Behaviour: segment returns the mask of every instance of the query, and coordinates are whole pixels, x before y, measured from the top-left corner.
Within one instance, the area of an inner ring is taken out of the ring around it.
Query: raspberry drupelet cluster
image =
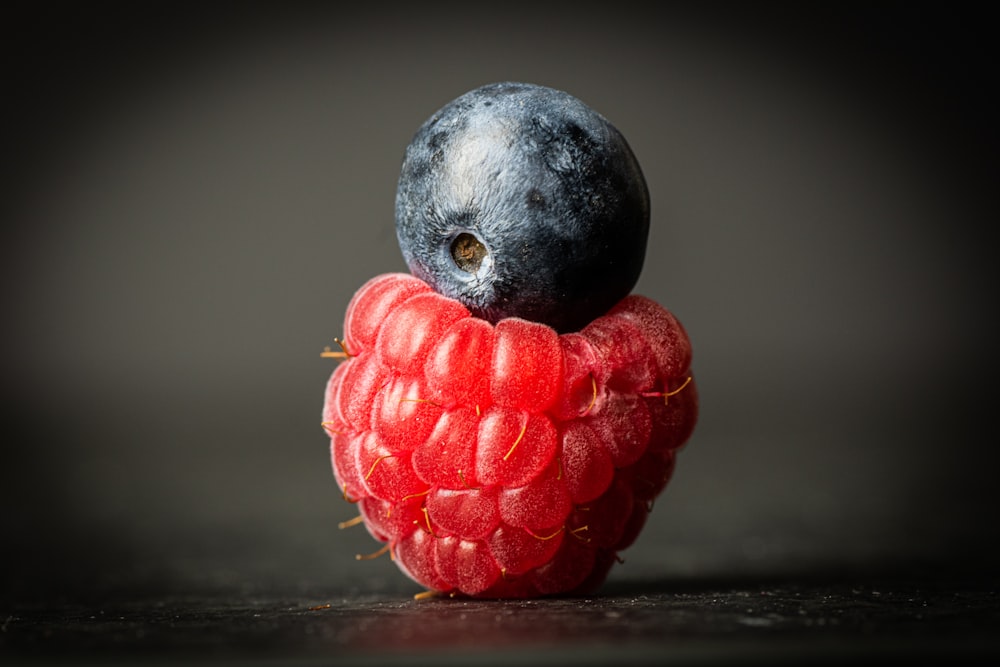
[[[547,325],[510,316],[494,324],[473,316],[459,301],[443,296],[411,274],[378,275],[360,288],[348,306],[341,349],[324,355],[342,359],[326,385],[322,424],[330,436],[333,470],[346,500],[358,506],[361,521],[406,574],[431,592],[478,597],[531,597],[589,592],[599,586],[618,557],[638,536],[653,502],[671,477],[677,451],[691,435],[697,418],[698,399],[691,372],[691,347],[683,327],[672,314],[648,298],[631,294],[578,332],[560,334]]]

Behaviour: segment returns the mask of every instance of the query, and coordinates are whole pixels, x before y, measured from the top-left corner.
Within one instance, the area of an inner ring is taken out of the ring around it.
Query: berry
[[[683,328],[669,312],[643,296],[630,295],[578,332],[560,334],[548,325],[513,317],[490,323],[476,317],[461,303],[436,293],[429,284],[407,274],[386,274],[372,279],[356,293],[347,310],[343,351],[327,353],[344,359],[328,380],[322,421],[330,436],[332,468],[346,500],[357,504],[366,528],[410,578],[433,591],[479,597],[526,597],[584,592],[599,586],[618,556],[639,535],[653,499],[663,490],[673,470],[676,451],[690,437],[697,415],[697,393],[690,373],[691,348]]]
[[[649,224],[649,195],[640,167],[624,138],[606,119],[569,94],[546,87],[517,83],[497,83],[473,90],[444,106],[420,127],[406,150],[399,179],[395,209],[398,240],[409,270],[443,295],[458,300],[476,316],[495,324],[509,316],[549,325],[560,333],[578,330],[616,304],[634,288],[644,260]]]
[[[640,169],[624,138],[607,120],[567,93],[529,84],[503,83],[477,88],[446,105],[419,129],[405,153],[396,200],[396,227],[402,253],[413,275],[387,274],[373,278],[358,290],[347,309],[341,351],[324,353],[343,360],[328,380],[322,423],[330,435],[332,468],[346,500],[358,505],[361,522],[392,556],[403,572],[432,591],[481,597],[524,597],[588,591],[600,585],[620,553],[639,536],[652,502],[664,489],[675,467],[675,454],[692,433],[699,410],[687,334],[674,316],[650,299],[631,294],[643,264],[649,221],[648,192]]]

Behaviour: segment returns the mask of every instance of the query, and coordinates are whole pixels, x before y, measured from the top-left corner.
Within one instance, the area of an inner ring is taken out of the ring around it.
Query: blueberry
[[[604,313],[633,289],[643,266],[649,223],[649,196],[643,174],[625,139],[606,119],[571,95],[547,87],[509,82],[487,85],[464,94],[439,110],[418,129],[404,156],[396,199],[396,228],[401,249],[410,271],[441,293],[462,302],[475,315],[492,322],[514,316],[547,324],[560,332],[575,331]]]

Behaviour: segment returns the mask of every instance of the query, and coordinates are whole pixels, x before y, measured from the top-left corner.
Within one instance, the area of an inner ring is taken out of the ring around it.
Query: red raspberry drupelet
[[[407,575],[432,591],[479,597],[530,597],[587,592],[602,584],[619,551],[628,547],[639,534],[654,498],[663,490],[673,470],[676,452],[693,433],[699,402],[690,369],[691,348],[683,327],[669,312],[645,297],[632,295],[576,333],[559,334],[546,325],[511,317],[492,325],[409,274],[383,274],[363,285],[347,308],[342,351],[323,354],[343,358],[327,384],[322,424],[330,436],[333,471],[347,501],[357,504],[366,527]]]

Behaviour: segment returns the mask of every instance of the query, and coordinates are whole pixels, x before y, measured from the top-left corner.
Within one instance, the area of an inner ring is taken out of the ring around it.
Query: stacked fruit
[[[691,349],[683,327],[669,312],[645,297],[630,294],[643,263],[649,217],[648,192],[635,158],[621,135],[602,117],[568,94],[538,86],[508,83],[484,86],[453,101],[422,125],[406,152],[397,195],[396,222],[402,252],[412,273],[376,276],[358,290],[348,307],[340,350],[327,355],[343,359],[329,379],[322,420],[330,436],[333,470],[347,500],[358,504],[363,522],[406,574],[432,591],[487,597],[521,597],[582,592],[600,585],[616,557],[638,537],[652,503],[670,478],[677,451],[694,430],[698,401],[690,369]]]

